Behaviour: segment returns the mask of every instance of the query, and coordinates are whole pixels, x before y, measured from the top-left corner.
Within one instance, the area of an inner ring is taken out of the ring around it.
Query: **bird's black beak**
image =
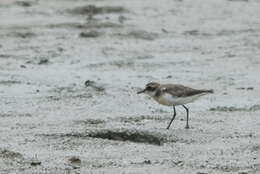
[[[145,92],[145,89],[142,90],[137,92],[137,94],[140,94]]]

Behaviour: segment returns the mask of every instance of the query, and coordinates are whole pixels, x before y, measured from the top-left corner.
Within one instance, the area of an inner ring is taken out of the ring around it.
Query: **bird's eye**
[[[146,88],[148,91],[153,91],[153,88],[149,86]]]

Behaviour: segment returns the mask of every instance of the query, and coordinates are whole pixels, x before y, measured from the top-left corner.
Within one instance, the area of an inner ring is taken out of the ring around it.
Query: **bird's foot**
[[[190,128],[187,124],[185,127],[185,129],[189,129]]]

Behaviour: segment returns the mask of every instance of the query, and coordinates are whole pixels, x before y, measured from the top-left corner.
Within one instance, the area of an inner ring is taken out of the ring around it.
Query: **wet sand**
[[[0,2],[0,116],[0,173],[54,173],[104,173],[207,174],[229,173],[240,174],[249,174],[260,173],[260,101],[259,97],[260,73],[260,3],[256,0],[220,0],[216,1],[202,0],[165,0],[161,1],[139,0],[127,1],[105,0],[64,0],[60,1],[44,0],[26,1],[6,0]],[[205,96],[194,103],[187,105],[190,110],[190,130],[185,130],[185,110],[181,107],[177,107],[177,116],[170,130],[165,129],[172,116],[172,108],[159,105],[145,95],[137,95],[136,92],[150,81],[181,84],[200,89],[214,89],[214,94]]]

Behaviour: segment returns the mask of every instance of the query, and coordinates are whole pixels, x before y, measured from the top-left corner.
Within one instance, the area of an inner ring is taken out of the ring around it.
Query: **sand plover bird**
[[[209,93],[213,93],[213,90],[204,90],[192,89],[192,88],[177,84],[160,84],[155,82],[151,82],[146,85],[145,89],[142,90],[136,93],[139,94],[143,93],[147,94],[155,100],[160,104],[168,106],[173,106],[173,109],[174,113],[172,118],[167,127],[168,130],[176,116],[176,113],[175,106],[182,105],[186,111],[186,127],[184,128],[188,129],[189,127],[189,110],[184,104],[190,103],[202,96]]]

